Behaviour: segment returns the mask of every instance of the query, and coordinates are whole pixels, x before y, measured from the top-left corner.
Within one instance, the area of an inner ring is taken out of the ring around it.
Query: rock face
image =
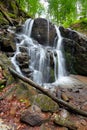
[[[66,66],[69,73],[75,73],[87,76],[87,38],[85,37],[81,34],[77,32],[70,29],[65,29],[65,28],[61,26],[59,29],[60,29],[61,34],[63,38],[64,50],[65,50]],[[34,24],[32,29],[32,33],[31,36],[40,43],[40,44],[45,45],[53,46],[55,42],[56,38],[56,31],[54,25],[46,20],[47,19],[40,18],[38,18],[34,20]]]
[[[41,44],[44,45],[48,45],[53,46],[54,40],[55,40],[56,32],[54,25],[45,19],[42,18],[38,18],[34,20],[34,22],[32,30],[32,35],[31,36]]]
[[[64,44],[64,48],[67,56],[67,60],[69,61],[66,61],[68,66],[66,67],[70,67],[70,61],[71,59],[71,68],[73,64],[73,69],[79,74],[87,76],[87,38],[81,34],[75,31],[69,29],[65,29],[62,27],[60,27],[60,29],[61,33],[64,38],[63,40]],[[70,58],[70,60],[68,59]],[[69,63],[69,66],[68,64]]]
[[[15,37],[15,34],[13,32],[9,32],[11,31],[7,28],[9,27],[4,28],[6,29],[1,29],[1,33],[0,42],[0,50],[6,53],[7,55],[9,52],[12,53],[16,51]]]

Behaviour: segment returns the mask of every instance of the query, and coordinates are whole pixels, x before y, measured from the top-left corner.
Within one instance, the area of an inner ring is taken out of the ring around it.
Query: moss
[[[49,80],[50,83],[55,81],[54,73],[54,69],[52,68],[51,67],[50,74],[50,82]]]
[[[38,95],[33,97],[33,99],[34,103],[40,107],[42,111],[49,112],[47,111],[53,112],[58,111],[59,108],[57,103],[55,103],[52,99],[47,96],[42,94],[38,94]]]
[[[17,17],[18,11],[18,7],[16,6],[16,2],[15,1],[11,1],[10,4],[10,5],[12,9],[14,14],[16,14]]]
[[[8,15],[12,18],[16,18],[17,16],[16,15],[12,13],[8,13]]]
[[[0,14],[0,25],[8,25],[9,23],[3,16],[1,12]]]
[[[70,27],[75,30],[87,35],[87,18],[82,18],[78,20],[73,23]]]

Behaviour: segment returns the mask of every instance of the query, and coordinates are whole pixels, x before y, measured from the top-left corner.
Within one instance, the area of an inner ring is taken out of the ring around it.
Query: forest
[[[24,0],[0,0],[0,130],[87,130],[87,0]]]

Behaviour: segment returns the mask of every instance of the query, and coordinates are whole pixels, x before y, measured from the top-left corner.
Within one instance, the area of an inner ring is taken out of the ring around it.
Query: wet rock
[[[23,74],[29,78],[32,78],[32,74],[34,72],[28,68],[25,68],[21,70]]]
[[[20,63],[18,63],[19,67],[23,70],[27,68],[27,70],[29,66],[29,62],[27,60],[26,62]]]
[[[76,72],[79,74],[87,76],[87,37],[86,37],[83,35],[75,31],[70,29],[66,29],[62,27],[60,27],[61,34],[64,38],[63,41],[64,45],[64,49],[66,53],[65,55],[66,59],[67,67],[69,71],[73,71],[73,73],[77,73]]]
[[[29,48],[22,46],[19,47],[20,52],[25,53],[29,50],[27,49]]]
[[[26,123],[32,126],[39,126],[45,121],[45,117],[41,112],[41,111],[38,107],[34,105],[34,106],[31,107],[33,108],[30,108],[23,112],[20,119],[21,121]]]
[[[21,70],[23,71],[21,72],[28,74],[32,73],[32,71],[27,68],[25,68]]]
[[[21,33],[23,30],[23,25],[17,25],[16,28],[16,33]]]
[[[20,53],[16,56],[16,60],[20,63],[23,63],[25,61],[29,61],[29,57],[27,53]]]
[[[32,35],[31,36],[41,44],[44,45],[48,45],[53,46],[53,44],[55,40],[56,35],[56,31],[54,25],[53,24],[49,22],[48,24],[48,21],[45,19],[42,18],[38,18],[34,20],[34,22],[32,30]],[[49,29],[48,27],[49,25]]]

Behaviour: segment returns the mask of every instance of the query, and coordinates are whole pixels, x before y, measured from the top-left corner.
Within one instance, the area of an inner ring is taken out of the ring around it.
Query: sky
[[[39,17],[46,18],[47,14],[48,4],[47,0],[40,0],[40,3],[44,6],[45,10],[41,15],[41,16]],[[38,14],[36,14],[36,17],[38,17]]]

